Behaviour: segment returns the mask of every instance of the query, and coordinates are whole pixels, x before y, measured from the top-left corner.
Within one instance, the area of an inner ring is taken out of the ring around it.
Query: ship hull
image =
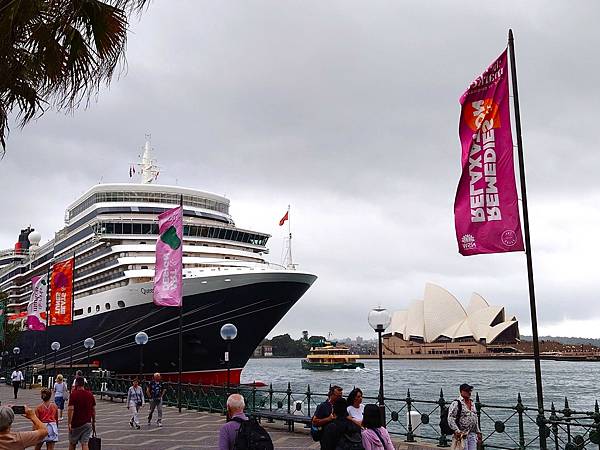
[[[241,371],[259,344],[316,279],[314,275],[290,272],[276,273],[250,273],[221,275],[204,278],[184,279],[184,295],[182,315],[182,381],[210,384],[224,384],[227,379],[227,367],[230,366],[230,383],[239,383]],[[56,356],[59,365],[63,367],[70,364],[72,354],[74,364],[86,364],[88,356],[82,341],[91,336],[96,342],[89,356],[93,365],[124,375],[151,374],[158,371],[167,379],[178,379],[179,307],[158,307],[152,303],[152,284],[140,283],[120,292],[106,293],[114,296],[129,293],[131,306],[77,319],[72,326],[50,327],[47,332],[24,332],[20,343],[22,360],[40,359],[48,342],[57,341],[62,345]],[[238,331],[236,339],[231,342],[229,365],[223,360],[227,346],[220,336],[220,329],[224,323],[233,323]],[[149,342],[141,347],[135,344],[134,337],[141,330],[149,335]],[[54,356],[49,354],[48,362],[53,364]],[[103,299],[96,299],[96,303],[102,304]]]

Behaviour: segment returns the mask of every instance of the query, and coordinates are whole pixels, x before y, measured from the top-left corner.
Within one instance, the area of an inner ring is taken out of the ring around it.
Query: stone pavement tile
[[[183,410],[180,415],[176,408],[168,407],[163,408],[163,428],[157,427],[155,421],[151,426],[147,425],[148,405],[140,411],[140,422],[143,427],[139,430],[132,430],[129,425],[129,413],[124,403],[97,399],[97,433],[102,439],[102,450],[170,450],[217,449],[218,432],[225,419],[223,415]],[[263,420],[263,425],[267,428],[273,440],[276,449],[295,450],[318,449],[320,445],[313,441],[306,430],[299,426],[293,434],[280,424],[266,424]],[[2,384],[0,388],[0,400],[3,405],[24,404],[34,407],[41,403],[39,389],[23,389],[19,391],[19,399],[14,402],[11,387]],[[59,441],[55,447],[56,450],[68,450],[68,445],[65,408],[64,421],[59,424]],[[13,426],[13,431],[27,431],[31,429],[31,423],[26,419],[18,415]]]

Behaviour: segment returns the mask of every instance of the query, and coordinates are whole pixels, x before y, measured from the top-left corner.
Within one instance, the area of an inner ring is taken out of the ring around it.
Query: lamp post
[[[91,349],[95,346],[95,342],[93,338],[86,338],[84,341],[84,346],[87,350],[87,367],[89,373],[90,363],[90,353]]]
[[[149,338],[147,334],[144,332],[138,332],[135,336],[135,341],[137,345],[139,345],[140,350],[140,354],[139,373],[140,382],[141,384],[141,380],[143,368],[143,351],[144,345],[148,342]]]
[[[382,423],[382,426],[386,426],[385,408],[384,401],[383,370],[382,334],[391,322],[391,315],[387,309],[380,307],[370,310],[368,317],[368,324],[377,332],[378,336],[379,367],[380,383],[378,400]]]
[[[14,362],[15,368],[19,367],[18,366],[18,356],[20,353],[20,349],[19,347],[15,347],[13,348]]]
[[[220,332],[222,339],[226,341],[227,345],[227,349],[225,353],[225,360],[227,367],[227,390],[226,394],[229,395],[230,387],[230,362],[231,342],[236,338],[237,334],[237,329],[235,325],[229,323],[222,326]]]
[[[57,352],[60,348],[60,343],[56,341],[53,341],[51,345],[51,349],[53,350],[54,354],[54,369],[56,373],[56,368]]]

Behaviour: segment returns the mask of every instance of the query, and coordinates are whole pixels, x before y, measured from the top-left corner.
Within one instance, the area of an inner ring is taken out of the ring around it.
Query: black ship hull
[[[232,383],[239,383],[241,371],[258,345],[314,282],[316,276],[292,271],[211,276],[206,278],[184,279],[184,294],[182,316],[182,344],[183,348],[182,381],[209,384],[225,384],[227,377],[227,367],[224,358],[226,346],[220,335],[220,328],[226,323],[233,323],[238,331],[236,339],[231,342],[230,362]],[[88,356],[95,366],[125,375],[161,373],[165,379],[176,379],[178,375],[179,307],[158,307],[152,303],[152,284],[145,283],[128,286],[130,294],[135,290],[136,298],[131,306],[77,319],[71,326],[49,327],[47,332],[24,332],[20,340],[21,353],[19,357],[21,361],[33,360],[39,364],[44,353],[44,348],[48,348],[48,364],[53,365],[55,356],[60,366],[70,365],[71,357],[74,364],[86,364],[88,355],[82,343],[89,336],[96,341]],[[141,331],[147,332],[149,340],[142,348],[134,342],[134,335]],[[54,356],[49,348],[52,341],[61,343],[61,349]]]

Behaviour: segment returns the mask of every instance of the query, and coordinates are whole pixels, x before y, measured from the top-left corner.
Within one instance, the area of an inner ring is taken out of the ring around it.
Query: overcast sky
[[[515,33],[540,334],[600,337],[597,261],[600,252],[598,175],[600,159],[598,129],[600,31],[596,24],[600,9],[598,2],[362,1],[253,1],[153,1],[145,14],[133,23],[127,51],[128,72],[99,94],[98,101],[70,116],[50,112],[23,130],[13,127],[5,158],[0,161],[0,204],[4,212],[0,225],[0,248],[12,248],[21,228],[30,224],[42,233],[44,243],[63,225],[65,207],[96,182],[129,182],[128,165],[136,161],[146,133],[151,133],[163,184],[177,184],[222,194],[231,198],[231,212],[238,226],[270,233],[271,260],[280,263],[284,231],[277,223],[290,203],[294,257],[300,269],[317,274],[320,278],[270,335],[287,332],[298,338],[301,330],[340,337],[372,334],[366,320],[369,309],[379,304],[391,310],[404,309],[411,300],[421,298],[426,281],[442,285],[466,303],[474,290],[518,317],[522,334],[530,333],[525,253],[463,257],[458,254],[454,231],[453,202],[460,169],[460,146],[458,138],[459,95],[505,48],[509,26]]]

